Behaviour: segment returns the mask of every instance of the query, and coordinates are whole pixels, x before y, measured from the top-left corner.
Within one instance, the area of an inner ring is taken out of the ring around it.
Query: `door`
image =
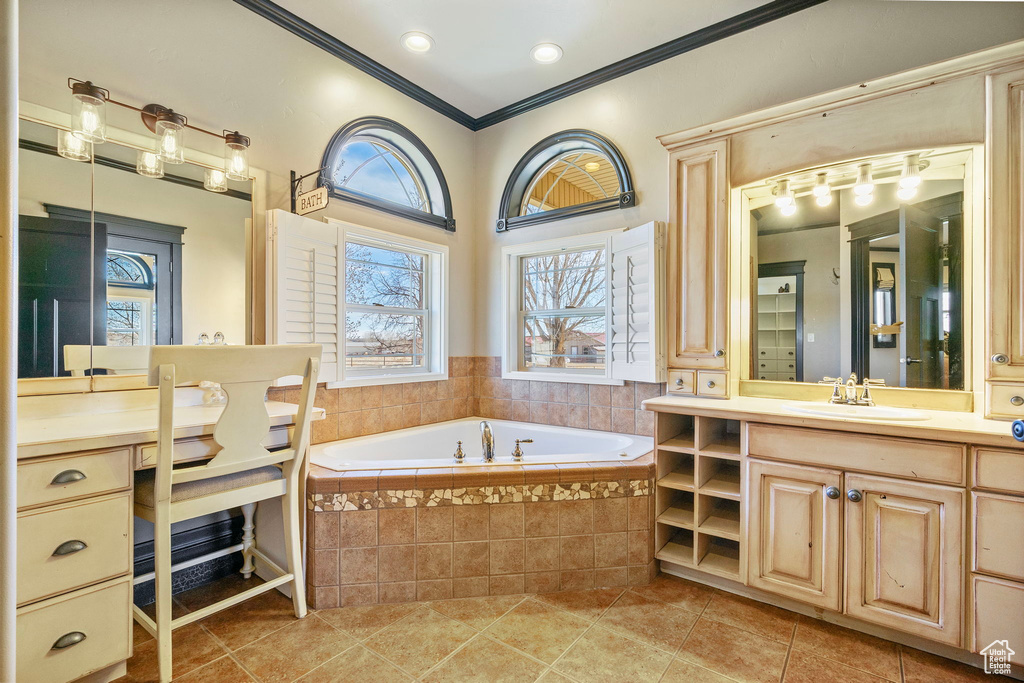
[[[150,280],[135,285],[107,278],[104,297],[109,325],[113,324],[125,306],[130,306],[149,312],[142,316],[145,325],[152,330],[152,345],[182,344],[181,275],[181,264],[175,262],[175,251],[180,252],[180,247],[176,251],[172,244],[153,240],[110,234],[108,238],[108,257],[119,254],[126,256],[149,268]],[[111,335],[98,343],[114,344],[116,336]],[[139,307],[139,302],[146,302],[146,306]]]
[[[903,285],[900,289],[900,307],[905,323],[899,336],[901,357],[900,370],[901,386],[919,388],[942,388],[943,367],[942,290],[942,223],[936,218],[912,206],[904,205],[899,209],[900,263]]]
[[[840,550],[841,546],[842,472],[835,470],[748,460],[749,504],[748,511],[748,585],[834,611],[841,611],[841,579]]]
[[[845,480],[847,495],[845,506],[846,594],[846,612],[849,616],[955,646],[961,645],[964,536],[964,490],[858,474],[847,474]]]
[[[102,293],[105,256],[105,233],[103,224],[97,224],[94,237],[91,222],[27,216],[19,216],[18,347],[18,378],[67,376],[69,372],[64,367],[64,349],[65,345],[90,346],[93,337],[102,339],[104,327],[103,295],[92,297],[92,290]]]
[[[672,152],[670,158],[670,220],[668,244],[668,278],[669,366],[677,368],[723,369],[727,367],[726,351],[728,315],[727,188],[726,141],[721,141]]]

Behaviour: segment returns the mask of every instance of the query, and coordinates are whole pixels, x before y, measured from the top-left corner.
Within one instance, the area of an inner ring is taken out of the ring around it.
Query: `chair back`
[[[321,345],[265,345],[261,346],[151,346],[149,358],[149,384],[159,386],[159,411],[155,497],[158,503],[170,500],[172,484],[241,472],[279,463],[284,464],[286,474],[297,476],[310,440],[310,424],[322,349]],[[213,439],[222,448],[207,464],[172,470],[174,435],[174,390],[176,385],[201,381],[218,382],[228,398],[214,430]],[[302,377],[302,386],[292,439],[289,448],[271,452],[262,443],[270,432],[270,420],[265,403],[266,390],[279,378],[295,376]]]

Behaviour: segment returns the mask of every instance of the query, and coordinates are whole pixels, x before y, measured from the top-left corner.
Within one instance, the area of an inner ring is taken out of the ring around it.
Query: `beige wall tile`
[[[480,540],[487,540],[489,532],[489,513],[487,505],[463,505],[452,507],[453,521],[453,539],[457,541]]]
[[[378,525],[379,541],[381,545],[390,545],[412,543],[416,541],[416,509],[382,509],[378,511]]]
[[[450,542],[453,538],[453,522],[452,507],[448,506],[441,507],[417,507],[417,543]]]
[[[489,595],[489,576],[479,576],[481,577],[463,578],[455,578],[453,581],[453,598],[479,597]]]
[[[559,570],[560,545],[558,537],[545,537],[543,538],[530,538],[525,540],[525,571],[530,572]]]
[[[383,583],[379,585],[379,601],[382,603],[393,603],[414,602],[416,599],[416,585],[414,581],[390,583]]]
[[[455,542],[453,548],[453,577],[462,578],[489,575],[489,542],[485,540],[477,541]]]
[[[599,568],[616,567],[625,567],[627,563],[627,532],[605,534],[595,534],[594,538],[595,560],[595,566]]]
[[[589,419],[589,428],[604,431],[611,431],[611,408],[591,405]]]
[[[440,543],[438,544],[417,544],[416,549],[416,577],[418,581],[441,579],[450,579],[452,575],[452,543]]]
[[[634,498],[609,498],[594,500],[594,533],[607,533],[623,531],[627,531],[627,520],[628,502]]]
[[[563,536],[592,534],[594,530],[593,520],[594,516],[594,500],[579,500],[577,501],[559,501],[559,534]]]
[[[508,504],[496,504],[486,505],[489,509],[489,539],[523,538],[524,534],[524,503],[510,503]]]
[[[377,565],[378,547],[370,548],[342,548],[340,552],[339,578],[341,585],[376,582],[378,573]]]
[[[560,566],[561,570],[590,569],[594,568],[594,535],[581,535],[579,536],[560,536]]]
[[[525,536],[530,537],[556,536],[559,532],[559,502],[531,502],[524,504],[524,514]]]
[[[507,539],[490,541],[490,574],[495,575],[501,574],[522,573],[524,569],[524,539]]]
[[[339,547],[359,547],[376,546],[378,542],[377,528],[378,524],[378,510],[351,510],[339,513]]]
[[[489,595],[506,595],[523,593],[525,589],[525,579],[524,574],[516,574],[500,576],[493,576],[489,577]]]

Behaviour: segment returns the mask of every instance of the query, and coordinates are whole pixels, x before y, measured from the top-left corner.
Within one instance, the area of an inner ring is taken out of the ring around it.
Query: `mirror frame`
[[[261,345],[266,343],[266,218],[269,190],[269,175],[266,170],[250,165],[251,203],[251,218],[247,219],[245,234],[247,311],[247,344]],[[17,396],[31,396],[139,389],[149,388],[147,375],[101,375],[82,377],[18,378]],[[47,126],[59,130],[70,130],[70,114],[19,99],[19,120]],[[149,135],[108,125],[107,141],[133,149],[150,149],[153,140]],[[219,155],[190,147],[185,147],[186,162],[205,168],[223,168],[223,158]]]
[[[496,232],[500,232],[561,219],[611,210],[628,208],[636,205],[636,195],[628,166],[620,151],[611,141],[595,132],[581,129],[569,129],[549,136],[534,145],[516,164],[506,184],[500,201]],[[520,206],[533,178],[548,163],[562,154],[576,150],[596,152],[609,159],[615,169],[619,184],[620,193],[616,196],[576,205],[527,215],[510,215],[514,207]]]

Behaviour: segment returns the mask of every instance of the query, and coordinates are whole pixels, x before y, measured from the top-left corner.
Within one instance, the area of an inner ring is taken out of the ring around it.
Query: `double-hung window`
[[[271,308],[275,343],[320,343],[324,347],[320,379],[331,387],[445,379],[447,375],[447,247],[332,220],[322,222],[274,210],[270,226],[274,247],[274,304]]]
[[[595,383],[620,383],[625,380],[663,381],[664,365],[660,309],[663,303],[659,287],[664,261],[661,226],[653,223],[625,231],[611,231],[503,248],[505,284],[505,320],[503,376],[508,378]]]

